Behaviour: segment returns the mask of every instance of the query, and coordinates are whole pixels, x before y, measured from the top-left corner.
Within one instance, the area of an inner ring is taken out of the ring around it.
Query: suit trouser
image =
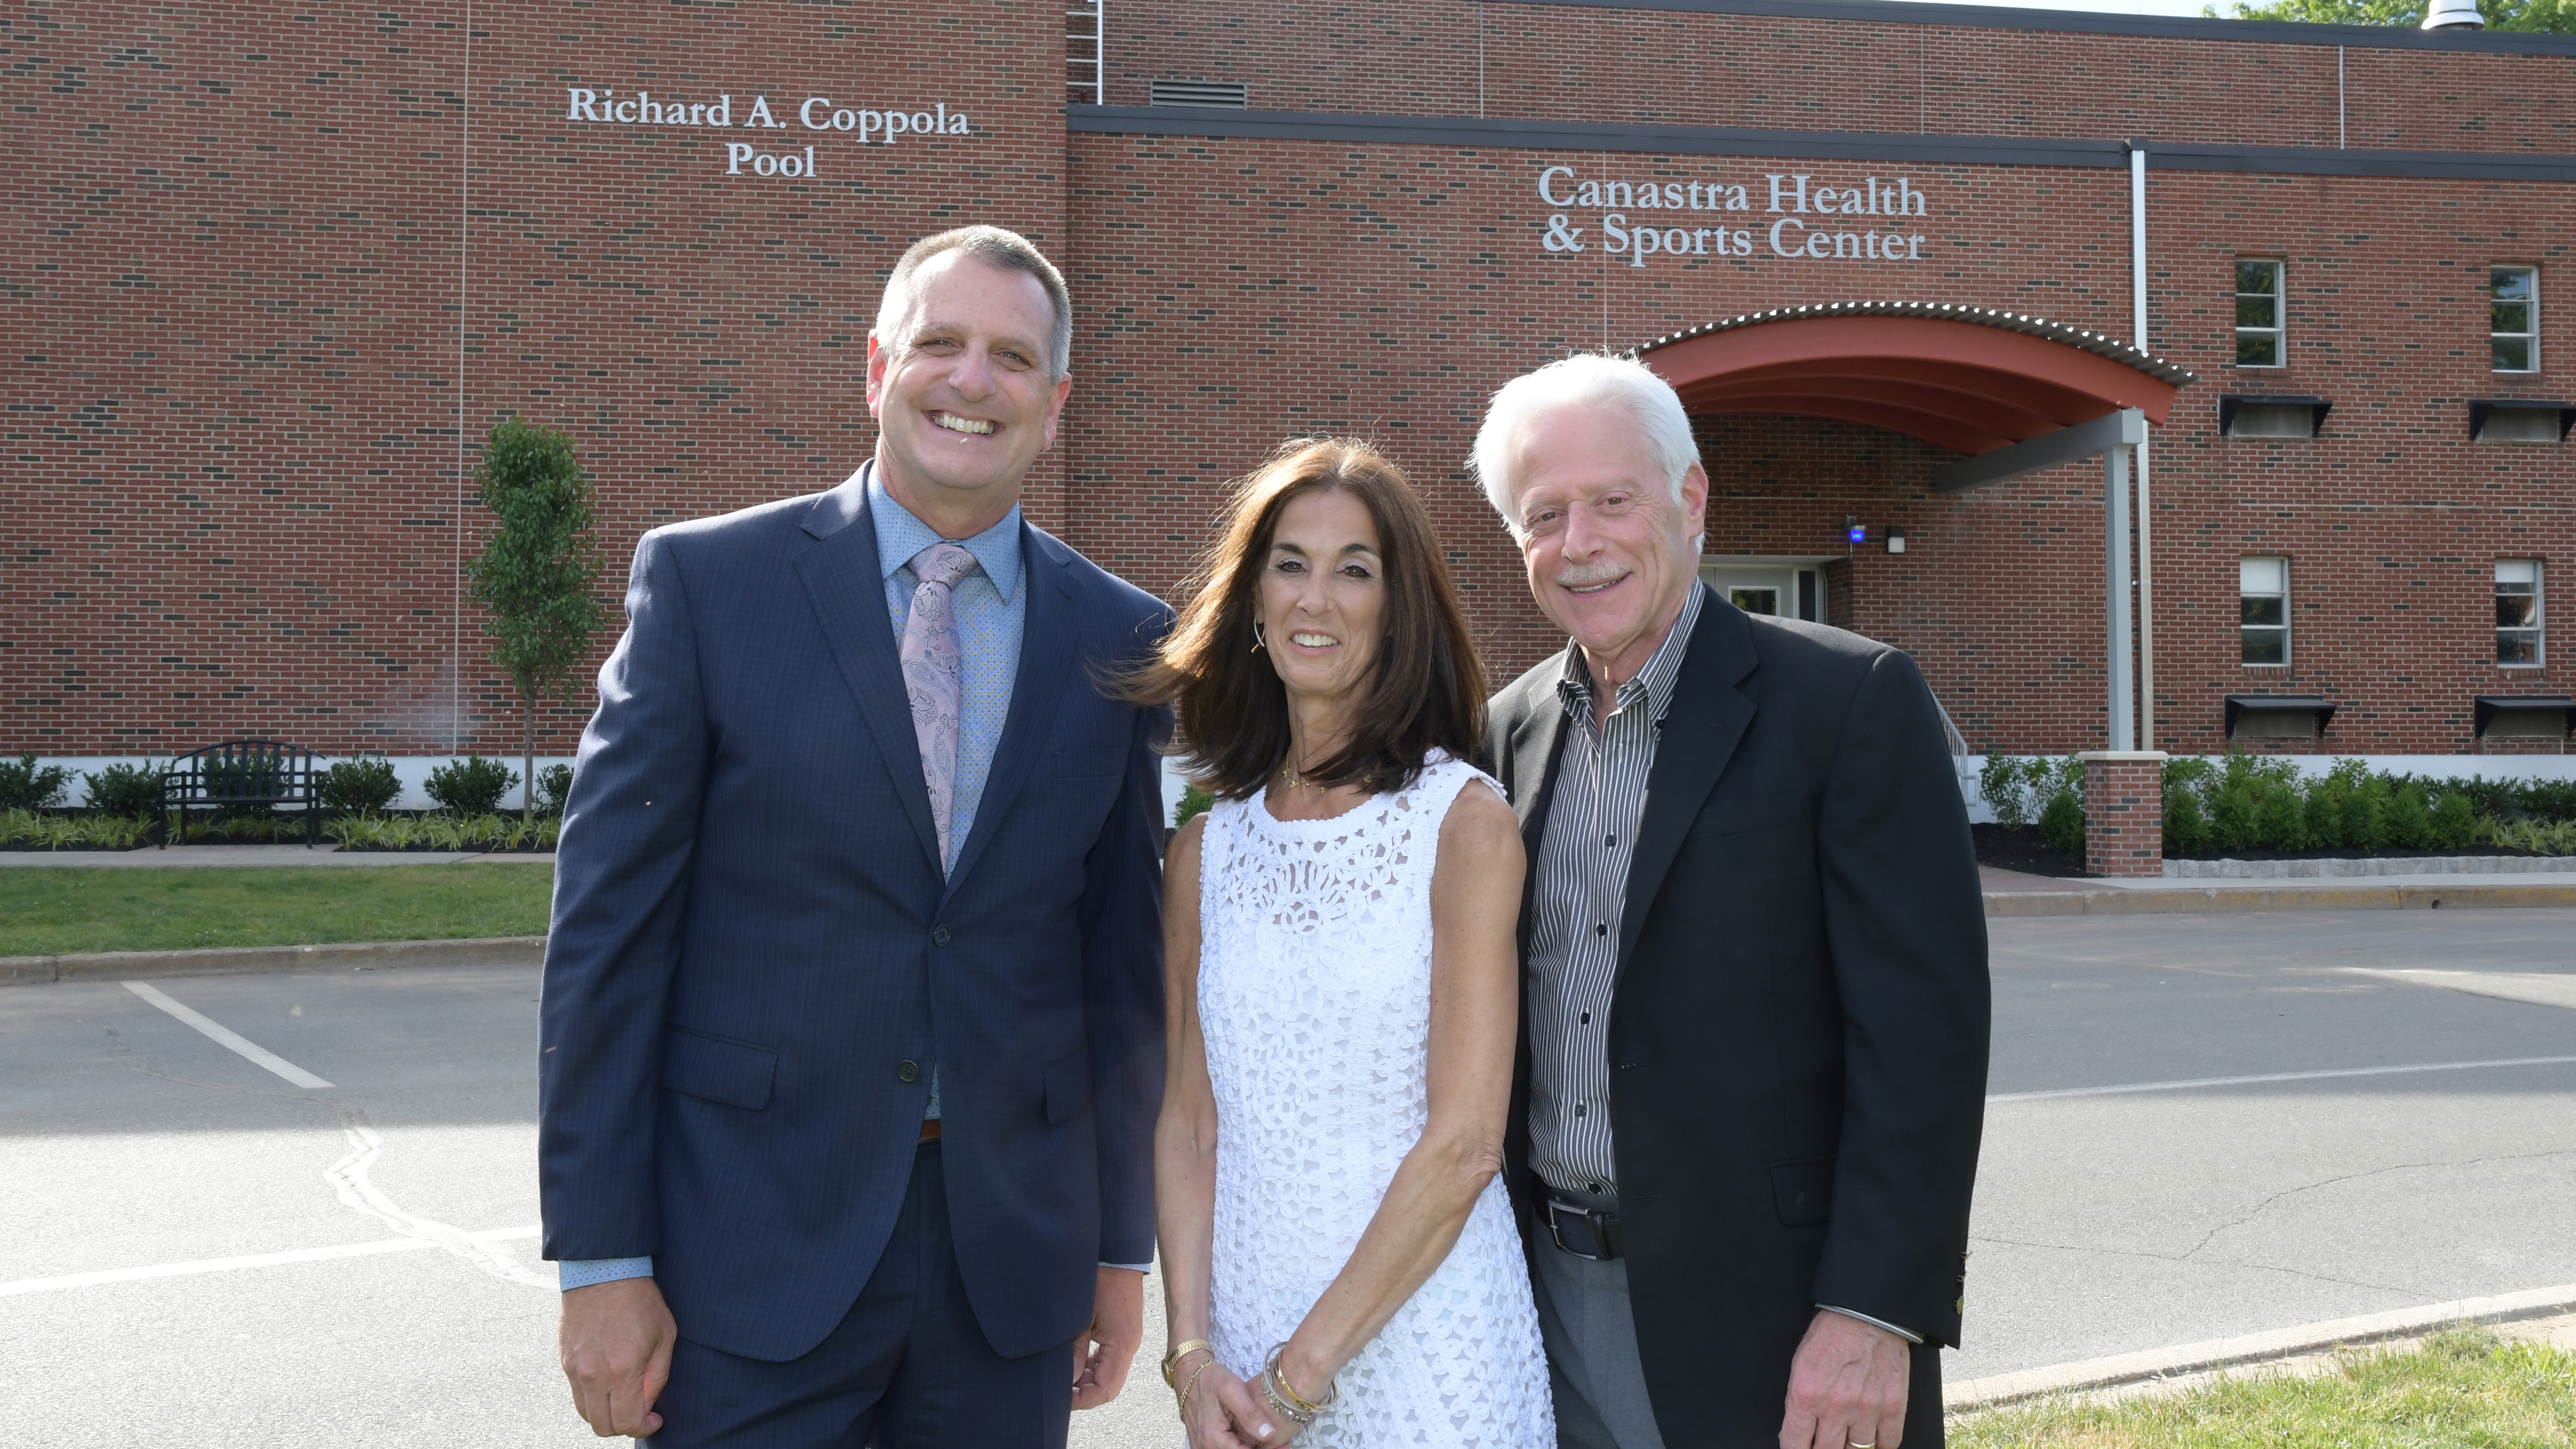
[[[799,1359],[781,1363],[738,1357],[681,1337],[674,1355],[669,1386],[656,1406],[666,1425],[647,1442],[655,1449],[697,1449],[701,1446],[758,1446],[762,1449],[920,1449],[967,1445],[983,1449],[1060,1449],[1067,1441],[1073,1367],[1070,1344],[1017,1359],[1002,1359],[991,1349],[968,1301],[954,1253],[939,1145],[931,1141],[918,1150],[910,1183],[886,1250],[852,1308],[824,1342]]]
[[[1530,1236],[1536,1307],[1549,1366],[1560,1449],[1663,1449],[1641,1365],[1630,1300],[1626,1261],[1581,1259],[1559,1248],[1542,1218]],[[1615,1208],[1615,1199],[1575,1194],[1589,1206]]]

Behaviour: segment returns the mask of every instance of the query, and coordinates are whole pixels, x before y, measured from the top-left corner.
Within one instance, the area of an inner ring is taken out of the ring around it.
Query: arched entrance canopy
[[[2146,423],[2166,421],[2175,393],[2195,379],[2189,371],[2098,333],[1998,310],[1924,303],[1852,302],[1759,312],[1667,336],[1637,349],[1634,355],[1672,384],[1690,413],[1788,413],[1884,427],[1969,456],[1939,467],[1930,481],[1935,492],[1957,492],[2101,453],[2104,465],[2108,711],[2112,751],[2130,751],[2135,741],[2130,619],[2128,478],[2131,456],[2146,440]]]
[[[2161,425],[2178,390],[2195,379],[2191,372],[2100,334],[1993,309],[1910,302],[1852,302],[1755,312],[1656,339],[1633,353],[1674,386],[1692,413],[1775,413],[1827,418],[1887,428],[1963,454],[1984,454],[2133,407]]]

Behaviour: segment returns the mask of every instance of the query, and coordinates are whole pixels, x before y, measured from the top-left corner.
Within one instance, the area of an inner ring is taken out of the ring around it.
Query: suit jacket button
[[[921,1071],[916,1062],[906,1060],[899,1063],[894,1072],[900,1081],[908,1084],[917,1081]]]
[[[952,940],[950,929],[944,925],[935,926],[931,934],[934,945],[944,947]]]

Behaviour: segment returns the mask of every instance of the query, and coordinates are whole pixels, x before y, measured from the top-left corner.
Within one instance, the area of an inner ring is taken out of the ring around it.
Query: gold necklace
[[[1308,781],[1301,777],[1293,764],[1283,762],[1280,773],[1284,784],[1292,790],[1299,789],[1314,788]]]

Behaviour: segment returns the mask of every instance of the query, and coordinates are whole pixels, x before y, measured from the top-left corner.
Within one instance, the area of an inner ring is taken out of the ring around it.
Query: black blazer
[[[1981,1132],[1990,1024],[1986,934],[1971,834],[1935,703],[1909,656],[1839,629],[1747,614],[1706,596],[1664,723],[1631,869],[1608,1035],[1616,1158],[1634,1317],[1650,1397],[1671,1448],[1776,1444],[1791,1359],[1818,1303],[1846,1308],[1919,1333],[1905,1436],[1907,1449],[1940,1443],[1939,1343],[1958,1343],[1970,1198]],[[1565,718],[1556,686],[1566,665],[1562,652],[1503,689],[1492,704],[1488,750],[1521,820],[1532,870],[1522,924],[1524,946]],[[1506,1160],[1527,1231],[1543,1188],[1528,1170],[1529,1043],[1525,1010]]]

